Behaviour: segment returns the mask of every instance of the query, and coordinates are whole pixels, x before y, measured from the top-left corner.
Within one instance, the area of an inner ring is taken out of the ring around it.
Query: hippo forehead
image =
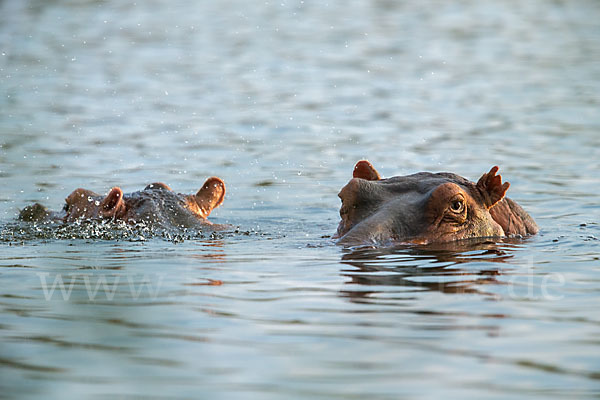
[[[144,204],[149,202],[153,203],[168,204],[178,204],[184,202],[186,195],[163,189],[164,188],[150,188],[146,187],[144,190],[125,194],[124,197],[124,201],[130,206],[134,206]]]
[[[442,184],[450,182],[459,185],[468,190],[474,189],[474,184],[470,181],[456,174],[443,172],[439,173],[421,172],[410,175],[393,177],[370,182],[383,188],[387,191],[400,193],[407,192],[415,192],[424,194],[430,192]]]
[[[474,183],[458,175],[451,173],[437,173],[421,172],[415,174],[371,181],[358,178],[354,178],[338,195],[346,205],[358,209],[364,208],[366,213],[371,213],[378,204],[392,201],[402,203],[406,205],[425,202],[429,199],[430,194],[439,186],[448,183],[454,183],[462,188],[477,200],[479,195]]]
[[[459,186],[474,199],[479,200],[475,184],[464,178],[452,173],[437,173],[421,172],[412,175],[391,177],[386,179],[372,180],[354,178],[338,193],[343,203],[339,213],[342,217],[342,231],[346,230],[355,224],[381,211],[385,214],[386,218],[399,218],[409,224],[413,219],[423,217],[432,193],[441,185],[452,183]]]

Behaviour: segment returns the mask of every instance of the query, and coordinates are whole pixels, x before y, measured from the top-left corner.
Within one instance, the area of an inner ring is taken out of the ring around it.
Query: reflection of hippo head
[[[361,286],[341,291],[341,295],[362,303],[379,301],[377,293],[390,291],[380,288],[383,286],[387,287],[398,286],[456,294],[471,293],[494,295],[485,291],[485,285],[502,285],[502,279],[498,280],[498,277],[508,272],[509,268],[498,269],[500,263],[510,263],[520,248],[521,240],[508,238],[494,238],[494,240],[486,239],[475,239],[432,244],[427,246],[401,245],[389,247],[362,247],[346,250],[341,262],[353,268],[344,268],[341,272],[343,276],[351,278],[346,284]],[[409,296],[414,296],[414,292],[409,290],[401,291]],[[462,268],[461,264],[471,264],[470,268]],[[390,301],[390,297],[385,296],[385,302]]]
[[[49,211],[37,203],[24,209],[20,215],[20,220],[34,221],[38,222],[52,220],[56,221],[73,222],[80,220],[121,220],[132,223],[142,222],[153,223],[168,226],[191,226],[199,222],[204,223],[212,210],[222,204],[225,194],[225,183],[219,178],[213,177],[208,179],[196,194],[188,195],[173,192],[170,187],[163,183],[154,183],[149,185],[142,191],[126,194],[118,187],[113,188],[104,196],[82,188],[77,189],[68,196],[62,212],[58,213]]]
[[[382,179],[370,162],[362,160],[356,164],[352,179],[339,193],[342,203],[340,211],[341,220],[336,236],[342,244],[386,243],[391,242],[424,243],[438,243],[470,238],[534,234],[538,231],[535,221],[517,204],[504,196],[510,184],[502,182],[500,175],[495,175],[499,167],[494,167],[475,183],[452,173],[431,173],[423,172],[411,175]]]

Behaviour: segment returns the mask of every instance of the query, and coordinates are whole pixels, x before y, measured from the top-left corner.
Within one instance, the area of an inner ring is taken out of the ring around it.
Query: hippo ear
[[[496,173],[500,168],[497,166],[492,167],[488,173],[483,174],[477,183],[477,188],[484,198],[484,202],[488,210],[503,198],[510,185],[508,182],[502,183],[501,175],[496,175]]]
[[[225,194],[225,184],[219,177],[210,177],[204,184],[194,197],[196,202],[200,209],[202,216],[206,219],[213,209],[219,206],[223,203]]]
[[[148,185],[143,189],[145,190],[149,190],[154,189],[163,190],[172,191],[172,190],[169,186],[164,183],[160,182],[155,182]]]
[[[359,178],[367,180],[380,180],[381,178],[380,174],[376,170],[369,161],[365,160],[361,160],[355,165],[353,173],[353,178]]]
[[[124,213],[125,209],[125,204],[123,198],[123,194],[122,190],[118,187],[113,187],[109,192],[105,198],[101,201],[100,205],[99,216],[106,218],[115,218],[120,217]]]

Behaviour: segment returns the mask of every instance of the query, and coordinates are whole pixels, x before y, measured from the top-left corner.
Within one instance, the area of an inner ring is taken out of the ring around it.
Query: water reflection
[[[342,256],[342,263],[355,268],[342,270],[342,275],[352,279],[346,283],[367,286],[402,286],[420,290],[439,291],[445,293],[469,293],[486,294],[481,290],[482,285],[496,285],[505,284],[496,278],[503,273],[498,264],[508,263],[514,256],[514,252],[521,248],[522,242],[514,239],[506,239],[498,241],[483,240],[458,242],[421,246],[400,246],[392,248],[364,248],[352,249]],[[342,292],[354,300],[363,299],[375,291],[352,291]]]
[[[225,241],[216,239],[212,241],[206,241],[198,243],[198,248],[197,252],[189,254],[190,257],[200,262],[204,261],[208,261],[220,263],[226,262],[226,255],[224,247]]]

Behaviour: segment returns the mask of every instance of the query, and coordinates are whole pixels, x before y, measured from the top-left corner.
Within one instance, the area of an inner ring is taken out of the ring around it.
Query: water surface
[[[600,178],[600,5],[594,1],[403,2],[383,1],[276,2],[94,1],[4,1],[0,2],[0,388],[3,397],[273,398],[597,398],[600,394],[600,251]],[[338,221],[338,190],[348,181],[355,161],[369,158],[385,177],[427,171],[451,171],[475,180],[495,164],[511,186],[509,193],[537,219],[541,234],[525,240],[482,241],[465,246],[401,247],[390,249],[343,249],[330,242]],[[70,191],[81,186],[102,193],[115,185],[131,192],[159,180],[182,192],[195,192],[211,174],[225,179],[228,191],[224,205],[211,214],[211,221],[234,226],[229,232],[154,236],[136,232],[18,226],[14,221],[19,209],[35,201],[59,210]]]

